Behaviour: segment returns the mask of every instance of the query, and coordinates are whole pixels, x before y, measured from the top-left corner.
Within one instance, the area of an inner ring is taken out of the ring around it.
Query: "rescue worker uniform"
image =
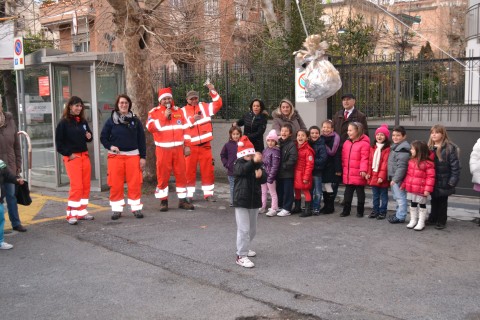
[[[212,103],[198,102],[197,106],[189,104],[182,108],[183,113],[187,123],[186,133],[187,137],[185,144],[190,147],[191,153],[186,158],[187,198],[192,198],[194,194],[196,182],[197,164],[200,164],[201,182],[201,186],[205,199],[213,196],[214,188],[214,162],[212,154],[212,148],[210,143],[213,139],[212,117],[222,108],[222,99],[215,90],[211,90],[210,95],[212,99]],[[187,94],[187,99],[191,96],[196,96],[198,99],[198,93],[192,91]],[[197,120],[194,119],[195,114],[201,116],[201,119]]]

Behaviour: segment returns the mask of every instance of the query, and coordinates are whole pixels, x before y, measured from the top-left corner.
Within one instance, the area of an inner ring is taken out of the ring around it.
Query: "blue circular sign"
[[[22,41],[21,43],[20,39],[16,39],[18,40],[15,40],[14,48],[16,56],[17,55],[21,55],[22,53],[23,48],[22,47]]]

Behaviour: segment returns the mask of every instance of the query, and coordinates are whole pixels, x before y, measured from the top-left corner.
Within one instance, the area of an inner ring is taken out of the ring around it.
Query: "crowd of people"
[[[363,217],[365,213],[365,186],[371,186],[373,195],[373,208],[367,217],[379,220],[386,219],[393,224],[405,223],[409,206],[410,218],[407,228],[421,231],[429,224],[440,230],[446,227],[448,199],[454,192],[460,176],[459,149],[449,138],[444,126],[436,125],[431,128],[428,142],[418,141],[408,142],[405,128],[396,125],[391,132],[386,124],[377,127],[371,143],[365,115],[355,107],[355,95],[346,93],[342,98],[343,109],[319,125],[308,128],[290,100],[283,99],[272,113],[273,126],[264,139],[268,117],[263,100],[255,99],[250,103],[249,111],[229,128],[229,139],[222,149],[220,155],[230,186],[230,206],[235,208],[237,227],[237,242],[236,263],[244,267],[253,267],[254,263],[249,259],[257,254],[249,248],[255,234],[258,213],[282,217],[298,214],[301,218],[335,213],[335,200],[340,182],[345,185],[341,218],[351,215],[353,195],[357,195],[356,216]],[[168,200],[170,174],[174,174],[179,208],[190,211],[195,209],[193,202],[198,164],[200,168],[203,196],[206,201],[214,201],[214,163],[212,153],[212,117],[222,108],[222,100],[212,84],[207,84],[212,103],[199,102],[199,92],[191,91],[186,94],[187,105],[181,108],[175,105],[170,87],[160,89],[158,95],[159,104],[148,112],[146,128],[153,136],[155,145],[157,184],[154,196],[160,200],[160,211],[169,211]],[[146,161],[146,148],[144,126],[132,111],[132,101],[126,94],[117,97],[113,111],[103,127],[99,140],[107,151],[108,174],[107,180],[110,190],[111,220],[121,218],[126,203],[136,218],[143,218],[141,197],[142,175]],[[73,96],[67,103],[55,133],[56,150],[61,154],[71,184],[66,211],[68,224],[75,225],[80,220],[93,220],[87,209],[90,192],[90,176],[91,168],[87,145],[94,138],[84,115],[85,107],[81,98]],[[10,184],[24,183],[5,168],[18,174],[21,161],[9,150],[17,148],[18,138],[1,139],[9,148],[0,145],[5,162],[0,162],[0,179],[2,183],[2,199],[6,195],[13,228],[20,232],[23,228],[14,207],[10,208]],[[396,212],[387,218],[388,192],[390,188],[396,204]],[[0,111],[0,134],[7,136],[4,128],[10,119]],[[478,163],[474,161],[471,165],[477,188],[480,183]],[[5,243],[0,234],[0,247],[7,250],[11,245]],[[427,197],[431,198],[431,213],[427,214]],[[480,138],[471,156],[479,154]],[[124,193],[124,182],[127,183],[127,202]],[[3,200],[0,214],[3,218]]]

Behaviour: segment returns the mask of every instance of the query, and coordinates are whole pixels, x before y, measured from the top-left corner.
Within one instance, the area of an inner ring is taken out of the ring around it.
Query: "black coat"
[[[314,168],[312,174],[314,176],[322,176],[322,173],[325,167],[325,165],[327,158],[327,152],[325,146],[324,137],[320,136],[318,140],[314,141],[309,140],[309,143],[315,153],[314,160]]]
[[[338,172],[342,173],[341,154],[341,150],[340,145],[335,155],[333,156],[327,156],[327,158],[323,172],[322,177],[322,183],[338,183],[342,176],[338,176],[334,173]],[[332,136],[330,137],[324,137],[325,144],[331,148],[333,147],[334,143],[334,137]]]
[[[353,122],[358,122],[362,124],[364,128],[364,134],[368,136],[368,126],[365,115],[357,109],[356,105],[349,117],[345,121],[344,116],[345,109],[343,108],[336,113],[335,114],[332,119],[335,132],[340,135],[342,145],[349,138],[347,133],[348,129],[348,125]]]
[[[435,147],[431,150],[435,153],[435,183],[434,190],[431,195],[433,197],[442,197],[451,195],[455,193],[455,187],[458,183],[459,180],[461,167],[458,155],[459,153],[458,147],[453,144],[449,143],[441,147],[441,155],[442,161],[439,160],[436,153],[437,149]]]
[[[241,127],[243,126],[244,130],[243,134],[247,136],[254,146],[255,151],[262,152],[264,149],[264,141],[263,136],[265,132],[267,125],[267,115],[262,112],[258,115],[256,115],[251,111],[250,111],[244,115],[243,118],[237,121],[237,125]]]
[[[295,168],[296,163],[298,158],[298,153],[297,148],[294,142],[291,137],[284,140],[280,138],[279,142],[281,154],[281,160],[280,167],[277,174],[277,179],[294,178]]]
[[[267,181],[267,176],[265,171],[262,167],[262,163],[254,163],[253,160],[248,161],[240,157],[234,164],[234,183],[233,206],[250,209],[262,208],[261,191],[261,184],[266,183]],[[260,169],[262,170],[262,175],[258,180],[255,175],[255,170]]]

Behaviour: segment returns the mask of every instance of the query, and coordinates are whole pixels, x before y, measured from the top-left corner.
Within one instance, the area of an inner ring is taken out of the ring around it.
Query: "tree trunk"
[[[16,91],[14,73],[9,70],[1,71],[4,90],[4,94],[6,102],[3,108],[12,113],[15,122],[18,129],[18,109],[16,103],[15,104],[16,98]]]
[[[262,0],[261,3],[262,8],[270,35],[273,39],[280,39],[284,37],[284,36],[283,32],[278,23],[277,17],[274,11],[274,7],[272,1],[273,0]]]
[[[289,34],[291,33],[291,0],[285,0],[284,3],[285,10],[284,15],[284,28],[286,33]]]

